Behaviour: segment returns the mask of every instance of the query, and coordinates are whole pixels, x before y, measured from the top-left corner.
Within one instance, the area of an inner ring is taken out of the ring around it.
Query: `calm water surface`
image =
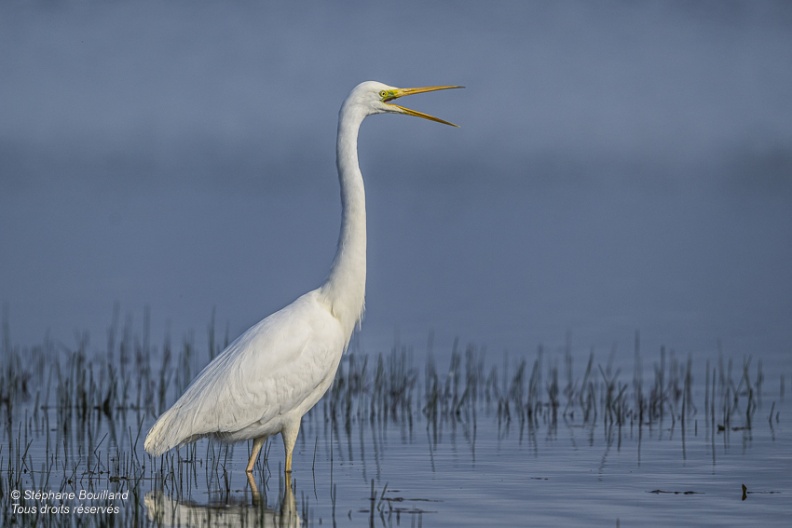
[[[638,390],[633,358],[622,362],[595,355],[589,375],[585,373],[590,351],[549,352],[494,358],[479,349],[463,355],[436,351],[437,360],[428,360],[425,353],[394,351],[366,356],[359,351],[347,356],[333,390],[303,421],[292,480],[282,478],[283,450],[279,437],[269,442],[267,462],[259,461],[252,484],[244,473],[249,445],[227,447],[205,440],[159,459],[148,458],[141,444],[162,396],[171,402],[187,379],[173,366],[190,364],[192,371],[206,361],[205,352],[175,353],[170,367],[162,370],[162,353],[152,350],[151,358],[144,357],[140,341],[125,340],[109,358],[87,354],[83,363],[72,352],[52,347],[23,351],[12,347],[3,371],[28,373],[27,385],[3,401],[2,482],[2,517],[6,525],[100,525],[111,520],[145,525],[306,526],[524,526],[739,525],[786,526],[791,512],[789,473],[792,445],[787,419],[790,408],[780,372],[760,370],[753,359],[744,378],[742,363],[692,362],[690,386],[684,385],[686,358],[641,352],[644,374],[639,392],[647,398],[642,427],[636,414]],[[77,499],[14,500],[12,491],[75,492]],[[29,508],[56,504],[70,507],[70,514],[34,514]],[[118,506],[118,513],[75,513],[80,506]],[[624,397],[608,404],[608,379]],[[79,500],[80,491],[101,494],[95,501]],[[84,405],[74,380],[89,388]],[[664,408],[662,415],[648,418],[652,403]],[[116,499],[100,497],[106,491],[131,493]],[[725,384],[708,385],[707,369]],[[658,398],[650,401],[654,386],[667,388]],[[674,395],[673,387],[689,392],[688,401]],[[559,390],[555,412],[551,404],[554,387]],[[102,406],[105,393],[112,399],[111,409]],[[161,371],[169,378],[161,394]],[[626,409],[619,424],[618,403]],[[657,384],[662,357],[663,382]],[[566,371],[567,358],[572,361],[571,376]],[[682,422],[681,406],[689,409]],[[384,378],[375,378],[380,365]],[[119,366],[113,375],[107,365]]]
[[[789,52],[792,38],[788,2],[755,2],[714,9],[704,2],[593,11],[586,2],[484,4],[405,2],[402,10],[260,3],[139,2],[0,3],[0,100],[15,103],[0,105],[0,307],[9,327],[0,345],[0,525],[137,525],[476,526],[789,525],[790,481],[789,391],[792,384],[792,179]],[[146,430],[211,357],[200,325],[210,317],[231,338],[322,281],[335,253],[340,214],[333,145],[338,107],[354,83],[373,77],[399,85],[462,83],[467,89],[414,101],[417,108],[462,124],[458,130],[398,118],[368,120],[360,137],[361,164],[366,179],[369,234],[366,320],[355,349],[356,371],[305,419],[291,483],[280,477],[284,453],[277,437],[251,486],[243,472],[249,445],[226,449],[206,441],[153,461],[141,449]],[[64,499],[70,514],[13,513],[52,504],[11,495],[32,490],[59,493],[130,491],[122,501]],[[451,362],[455,337],[489,347],[472,370]],[[104,340],[112,302],[134,314],[134,329]],[[408,363],[387,359],[395,336],[416,350]],[[360,45],[373,39],[401,43],[383,68],[382,46]],[[424,351],[428,333],[435,334],[436,379]],[[76,513],[79,506],[118,507],[113,513]],[[532,376],[538,343],[546,346],[538,377]],[[636,367],[632,341],[641,331],[641,365]],[[172,335],[169,362],[157,337]],[[675,364],[669,351],[661,369],[661,345],[677,349]],[[385,375],[376,378],[377,357],[383,353]],[[690,356],[692,380],[679,376]],[[571,377],[566,376],[566,349],[574,362]],[[586,374],[591,346],[596,359]]]

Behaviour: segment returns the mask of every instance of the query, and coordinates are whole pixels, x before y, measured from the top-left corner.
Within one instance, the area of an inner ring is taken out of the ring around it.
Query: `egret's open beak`
[[[399,88],[385,91],[382,95],[382,101],[398,109],[402,113],[426,119],[451,126],[458,127],[457,125],[434,116],[391,103],[389,102],[398,98],[416,94],[434,91],[452,89],[463,88],[463,86],[449,85],[444,86],[433,86],[409,88]]]

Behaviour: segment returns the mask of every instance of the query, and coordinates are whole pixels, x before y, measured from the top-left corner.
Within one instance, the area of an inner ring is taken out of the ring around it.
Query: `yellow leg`
[[[246,470],[247,473],[252,473],[255,463],[262,448],[266,440],[266,436],[255,438],[252,448],[252,452]]]
[[[285,473],[284,487],[285,486],[284,494],[281,501],[279,523],[275,522],[280,526],[300,526],[306,521],[301,521],[298,512],[294,491],[292,487],[291,477],[291,473]]]
[[[285,473],[292,473],[292,465],[293,451],[299,431],[301,420],[297,420],[296,423],[293,423],[283,429],[282,434],[286,457],[285,464]]]
[[[258,505],[261,504],[261,496],[252,473],[246,473],[249,485],[251,489],[252,499],[254,505]]]

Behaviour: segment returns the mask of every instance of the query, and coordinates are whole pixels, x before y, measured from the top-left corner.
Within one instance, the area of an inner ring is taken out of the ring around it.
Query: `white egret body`
[[[250,473],[267,436],[282,433],[286,453],[285,470],[291,472],[293,450],[303,415],[314,406],[329,388],[343,353],[363,312],[366,276],[366,219],[364,183],[358,162],[357,143],[359,129],[366,116],[381,113],[395,113],[411,115],[455,126],[438,118],[399,106],[389,101],[408,95],[458,87],[444,86],[399,89],[369,80],[356,86],[342,105],[339,116],[337,143],[337,166],[341,188],[342,220],[337,252],[327,281],[319,288],[309,292],[250,328],[204,368],[174,405],[159,417],[146,436],[145,450],[152,455],[159,455],[173,448],[209,435],[228,442],[254,439],[254,444],[247,468]]]

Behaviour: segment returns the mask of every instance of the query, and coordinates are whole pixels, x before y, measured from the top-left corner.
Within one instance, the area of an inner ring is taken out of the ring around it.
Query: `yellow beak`
[[[452,123],[428,114],[414,110],[398,105],[389,102],[401,97],[435,91],[462,88],[464,86],[448,85],[442,86],[433,86],[409,88],[399,88],[382,92],[382,101],[398,109],[402,113],[426,119],[458,128],[458,125]]]

